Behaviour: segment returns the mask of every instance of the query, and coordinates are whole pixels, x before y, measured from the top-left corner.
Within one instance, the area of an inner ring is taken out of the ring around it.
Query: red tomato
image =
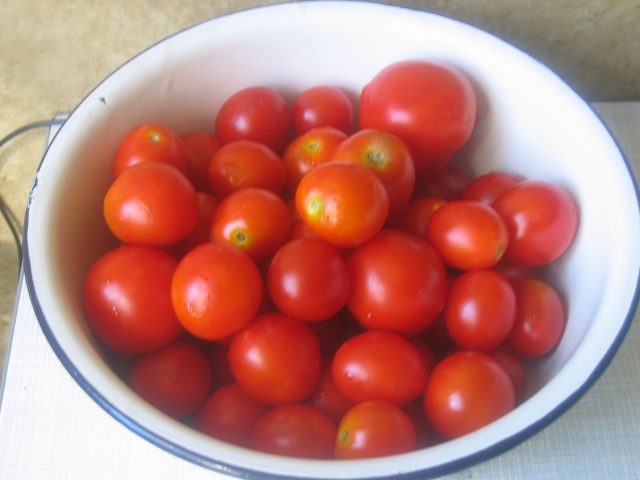
[[[493,171],[479,176],[469,183],[462,196],[463,199],[468,200],[478,201],[487,205],[492,205],[497,197],[515,185],[525,180],[524,176],[506,172]]]
[[[285,186],[285,169],[282,161],[274,151],[265,145],[253,141],[239,140],[223,145],[212,158],[208,166],[208,182],[213,193],[222,198],[243,187],[252,187],[261,188],[279,194]]]
[[[291,226],[291,214],[284,200],[272,192],[263,189],[247,187],[236,191],[224,198],[216,210],[210,233],[211,240],[216,242],[230,245],[247,253],[255,260],[262,260],[274,254],[288,239]]]
[[[348,134],[353,130],[353,106],[351,100],[342,89],[330,86],[316,86],[303,91],[295,100],[293,107],[293,119],[295,131],[299,135],[315,128],[328,126],[333,127]]]
[[[447,265],[461,270],[488,269],[496,265],[505,253],[509,240],[507,228],[501,217],[490,207],[478,202],[460,200],[446,202],[432,215],[427,228],[428,239]]]
[[[422,362],[425,367],[427,375],[428,376],[436,363],[436,356],[433,350],[427,342],[427,341],[420,337],[414,337],[410,339],[411,342],[418,351],[422,360]]]
[[[497,361],[487,354],[469,351],[464,351],[449,355],[436,365],[429,378],[423,399],[423,406],[428,420],[437,431],[448,438],[455,438],[476,430],[494,421],[513,410],[515,404],[513,387],[510,378]]]
[[[362,128],[374,128],[390,132],[397,135],[405,141],[411,150],[415,162],[417,176],[427,176],[435,173],[446,165],[454,153],[467,142],[473,129],[476,115],[476,98],[472,83],[461,71],[451,66],[425,61],[401,61],[388,66],[378,73],[363,89],[360,101],[360,123]]]
[[[243,89],[235,93],[222,104],[215,120],[215,129],[219,138],[223,143],[227,143],[238,140],[250,140],[264,144],[277,152],[282,147],[289,132],[290,124],[290,115],[288,106],[280,93],[269,87],[256,86]]]
[[[128,384],[137,394],[159,409],[171,416],[179,418],[189,415],[197,410],[207,397],[211,386],[211,369],[206,355],[193,345],[182,341],[175,342],[159,350],[147,354],[137,359],[133,365],[128,378]]]
[[[334,246],[320,239],[304,238],[290,241],[280,248],[273,257],[268,271],[267,284],[271,299],[280,311],[300,320],[314,322],[328,319],[339,312],[346,303],[349,291],[349,281],[347,268],[344,259]]]
[[[195,226],[185,238],[176,244],[169,247],[169,252],[179,259],[180,259],[195,247],[200,245],[209,241],[209,232],[216,208],[220,204],[219,200],[209,193],[203,192],[197,192],[198,206],[198,214]]]
[[[172,166],[157,162],[144,162],[128,168],[122,172],[109,188],[104,198],[103,211],[106,222],[112,233],[122,241],[131,244],[158,246],[166,246],[184,239],[195,226],[198,214],[198,201],[195,189],[186,177]]]
[[[429,197],[438,197],[447,200],[457,200],[462,198],[464,192],[470,183],[470,179],[458,169],[452,165],[448,164],[436,173],[428,177],[419,179],[416,183],[414,191],[414,198]]]
[[[464,273],[457,278],[450,287],[444,309],[446,327],[453,340],[464,349],[472,350],[489,351],[495,349],[504,341],[514,325],[516,310],[516,300],[514,292],[509,281],[499,274],[488,270],[477,270]]]
[[[316,167],[305,175],[300,182],[295,197],[297,211],[301,219],[320,237],[336,245],[346,247],[359,245],[373,237],[382,227],[386,221],[389,208],[388,195],[382,182],[368,169],[358,165],[342,162],[330,162]]]
[[[333,358],[332,367],[333,380],[340,391],[348,398],[355,402],[361,402],[371,400],[383,400],[402,406],[416,399],[424,390],[427,378],[427,370],[422,357],[415,346],[407,339],[391,332],[367,331],[349,339],[340,347]]]
[[[327,363],[323,368],[320,380],[316,388],[307,401],[311,405],[322,410],[330,416],[334,421],[339,422],[347,411],[353,406],[354,402],[348,398],[338,389],[333,380],[331,369],[331,365]]]
[[[160,250],[148,247],[124,246],[111,251],[100,258],[93,264],[85,281],[83,296],[84,307],[89,323],[100,340],[113,350],[123,355],[145,353],[166,346],[176,338],[182,330],[171,304],[170,290],[171,282],[177,263],[172,257]]]
[[[523,398],[526,384],[526,372],[522,361],[515,353],[505,346],[502,346],[497,349],[490,352],[489,353],[503,368],[510,378],[513,386],[516,404]]]
[[[142,124],[131,130],[120,144],[116,153],[112,167],[113,177],[117,178],[126,168],[143,162],[159,162],[168,164],[186,174],[188,162],[183,143],[179,136],[166,126],[157,124]]]
[[[442,262],[431,246],[424,240],[412,234],[395,230],[384,230],[371,240],[353,251],[347,262],[350,279],[350,292],[347,305],[357,321],[366,328],[384,330],[409,335],[418,333],[426,329],[435,319],[443,308],[447,287],[446,275]]]
[[[511,281],[514,280],[531,278],[536,276],[536,272],[534,268],[514,263],[503,257],[501,260],[492,270],[502,275]]]
[[[196,429],[209,435],[230,443],[243,446],[249,446],[252,432],[259,419],[270,409],[246,394],[236,383],[231,383],[217,389],[205,402],[195,416],[194,425]]]
[[[298,184],[303,176],[315,166],[331,159],[336,149],[341,142],[348,137],[345,133],[333,127],[319,127],[307,131],[294,139],[288,146],[283,155],[283,160],[287,178],[287,182],[288,188],[291,193],[295,193]]]
[[[288,405],[277,407],[264,415],[256,425],[251,438],[251,446],[257,450],[274,454],[301,458],[328,459],[333,458],[333,452],[336,433],[336,426],[330,417],[320,409],[306,405]]]
[[[350,313],[347,309],[343,309],[341,312],[327,320],[311,323],[310,325],[319,338],[322,355],[325,357],[332,357],[345,340],[363,331],[362,327],[355,321]]]
[[[171,286],[171,296],[174,309],[178,318],[186,330],[197,337],[211,340],[222,339],[237,331],[251,321],[257,312],[261,302],[263,288],[261,276],[254,262],[244,252],[227,245],[208,243],[197,247],[185,256],[178,265],[174,274]]]
[[[416,444],[416,435],[415,430],[410,419],[404,411],[392,403],[381,401],[368,401],[356,405],[347,412],[338,426],[335,447],[335,457],[339,459],[353,459],[378,457],[408,452],[414,449]]]
[[[187,159],[187,176],[194,186],[199,191],[209,191],[208,176],[208,172],[209,164],[214,155],[220,147],[220,143],[216,136],[203,132],[193,132],[181,136],[182,141]]]
[[[436,319],[429,327],[422,336],[430,347],[437,359],[442,358],[459,349],[459,348],[451,337],[445,325],[444,314],[440,314]]]
[[[321,360],[320,349],[317,337],[310,327],[304,323],[275,313],[261,315],[233,337],[229,352],[231,367],[237,382],[249,395],[264,403],[274,405],[296,403],[302,401],[312,394],[318,383],[321,373]]]
[[[415,182],[415,169],[410,151],[404,142],[397,136],[383,131],[368,129],[356,132],[341,143],[333,155],[334,160],[351,162],[368,168],[381,180],[387,190],[389,201],[389,221],[396,220],[408,204],[412,194]]]
[[[436,210],[446,203],[444,199],[436,197],[422,197],[411,201],[401,216],[395,227],[400,229],[417,235],[423,238],[427,238],[427,226],[431,217]]]
[[[419,399],[404,407],[403,410],[410,419],[414,427],[416,434],[416,449],[420,449],[432,446],[442,442],[444,440],[431,426],[426,418],[422,404],[422,399]]]
[[[570,245],[576,233],[578,224],[578,211],[573,199],[567,191],[559,186],[544,181],[524,181],[507,190],[496,199],[493,206],[505,220],[509,233],[509,246],[505,255],[507,259],[520,264],[531,266],[541,266],[556,260]]]
[[[517,306],[515,324],[506,342],[516,353],[528,357],[538,357],[544,355],[557,346],[565,329],[566,323],[566,318],[561,299],[553,288],[541,280],[532,278],[524,280],[514,281],[513,286],[516,297]]]
[[[208,352],[209,358],[213,373],[213,388],[217,388],[235,382],[228,358],[228,345],[218,344],[213,344]],[[230,344],[230,339],[225,339],[217,342],[223,342],[227,340]]]

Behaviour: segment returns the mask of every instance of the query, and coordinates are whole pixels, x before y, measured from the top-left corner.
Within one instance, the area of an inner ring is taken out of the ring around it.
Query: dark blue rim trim
[[[222,461],[204,456],[176,444],[141,425],[115,407],[83,377],[64,351],[50,329],[35,290],[31,268],[28,243],[29,204],[25,212],[23,256],[26,283],[36,317],[47,340],[65,368],[82,389],[101,407],[109,414],[133,432],[168,452],[193,463],[220,473],[244,479],[258,479],[262,480],[281,479],[301,480],[305,477],[279,475],[256,471],[250,468],[227,464]],[[448,463],[425,469],[401,474],[393,477],[405,479],[419,479],[432,478],[464,469],[494,457],[511,449],[552,423],[579,399],[596,381],[609,365],[623,341],[633,321],[640,297],[640,270],[636,278],[636,288],[627,314],[621,328],[612,344],[586,381],[572,394],[544,417],[516,434],[471,455]],[[494,34],[446,15],[404,6],[380,4],[386,8],[399,9],[444,18],[498,39],[507,45],[519,51],[557,78],[574,92],[592,111],[608,132],[616,145],[622,157],[636,193],[636,203],[640,209],[640,190],[629,161],[620,146],[617,140],[601,117],[585,99],[557,74],[521,48],[510,43]],[[219,18],[235,15],[244,11],[268,9],[295,2],[281,2],[276,4],[261,6],[232,12],[200,22],[173,34],[159,41],[145,49],[112,72],[83,98],[70,114],[69,119],[88,97],[113,75],[139,56],[160,44],[182,33]],[[328,2],[337,3],[370,5],[370,2],[358,1]],[[49,149],[48,145],[37,170],[39,172]],[[52,140],[51,144],[66,125],[63,124]],[[369,477],[373,480],[385,477]]]

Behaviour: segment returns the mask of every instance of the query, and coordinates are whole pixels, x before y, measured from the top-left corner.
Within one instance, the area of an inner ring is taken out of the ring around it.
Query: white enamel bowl
[[[52,142],[37,172],[27,212],[25,267],[27,285],[40,325],[60,360],[83,389],[119,422],[172,454],[222,472],[255,479],[267,475],[316,478],[371,478],[403,474],[425,477],[451,471],[495,455],[525,439],[556,418],[579,398],[605,369],[624,337],[636,308],[640,257],[640,227],[637,189],[625,159],[604,125],[583,100],[545,66],[500,39],[457,21],[413,10],[358,2],[313,2],[276,5],[225,16],[189,28],[144,51],[105,79],[76,108]],[[470,172],[479,173],[498,168],[561,184],[573,194],[580,208],[580,227],[573,246],[547,275],[562,293],[568,312],[568,327],[559,347],[530,373],[530,397],[514,411],[490,425],[464,437],[424,450],[386,458],[358,461],[318,461],[290,459],[253,452],[209,438],[155,410],[132,393],[105,362],[82,314],[81,294],[83,281],[92,262],[109,247],[100,205],[111,178],[110,164],[118,143],[129,129],[142,122],[164,122],[179,132],[211,128],[220,103],[238,89],[252,85],[270,85],[291,98],[298,92],[317,83],[344,86],[356,99],[361,88],[378,71],[396,60],[417,58],[443,61],[456,65],[469,75],[477,88],[480,108],[477,128],[461,160]]]

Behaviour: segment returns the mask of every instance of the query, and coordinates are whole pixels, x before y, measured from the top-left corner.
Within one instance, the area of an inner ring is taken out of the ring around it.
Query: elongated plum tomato
[[[379,72],[364,88],[361,95],[359,115],[361,128],[373,128],[390,132],[402,138],[410,148],[416,167],[417,177],[425,177],[434,174],[446,165],[454,153],[464,145],[472,133],[476,115],[476,98],[472,83],[461,71],[451,66],[439,63],[415,60],[409,60],[391,64]]]
[[[362,166],[346,162],[331,162],[317,166],[305,175],[300,182],[296,191],[295,201],[297,211],[300,217],[310,228],[318,236],[338,246],[349,247],[361,244],[373,237],[382,227],[386,221],[389,209],[388,194],[383,184],[372,171]]]
[[[187,159],[187,176],[197,190],[205,192],[209,191],[208,178],[208,167],[211,160],[214,155],[220,147],[220,143],[216,136],[205,132],[191,132],[181,136]]]
[[[295,131],[299,135],[317,127],[332,127],[348,134],[353,130],[353,106],[351,100],[343,90],[332,86],[320,85],[304,90],[295,100],[293,106],[293,120]]]
[[[182,259],[176,268],[171,285],[171,299],[177,317],[186,330],[197,337],[210,340],[222,339],[234,333],[251,321],[256,314],[261,303],[263,288],[261,276],[255,264],[247,254],[229,245],[207,243],[195,248]]]

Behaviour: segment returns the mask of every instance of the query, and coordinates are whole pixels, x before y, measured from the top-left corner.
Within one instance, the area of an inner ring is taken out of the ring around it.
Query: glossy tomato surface
[[[517,184],[525,180],[523,176],[514,173],[497,171],[492,171],[474,178],[468,185],[462,196],[463,199],[477,201],[491,206],[498,196]]]
[[[319,85],[310,88],[300,93],[293,103],[293,122],[296,133],[301,134],[318,127],[332,127],[348,134],[353,130],[354,117],[353,106],[350,98],[344,90],[335,86]]]
[[[182,141],[187,159],[187,176],[197,190],[205,192],[209,191],[208,176],[208,170],[209,164],[214,155],[220,147],[220,143],[216,136],[206,132],[191,132],[180,136]]]

